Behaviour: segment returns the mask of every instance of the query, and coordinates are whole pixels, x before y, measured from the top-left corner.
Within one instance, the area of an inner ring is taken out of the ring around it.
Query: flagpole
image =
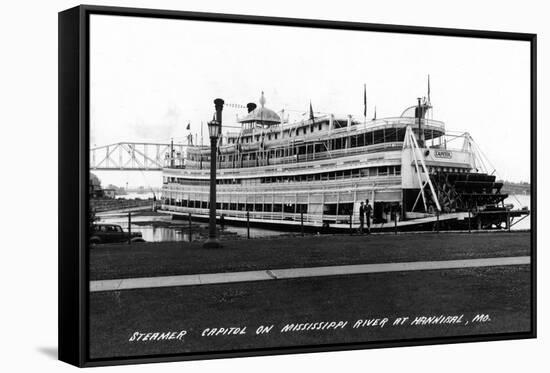
[[[428,104],[431,104],[432,102],[431,98],[430,97],[430,74],[428,74]]]
[[[366,84],[364,84],[364,85],[364,124],[366,127],[367,106],[366,86]]]
[[[430,80],[430,76],[428,73],[428,104],[432,110],[430,113],[431,117],[432,120],[433,118],[433,108],[431,104],[431,97]]]

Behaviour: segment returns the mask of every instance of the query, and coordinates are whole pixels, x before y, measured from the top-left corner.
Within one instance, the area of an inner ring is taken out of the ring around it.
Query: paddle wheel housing
[[[447,213],[454,212],[477,211],[501,209],[505,209],[503,202],[509,195],[500,192],[504,183],[495,181],[496,177],[485,173],[465,173],[443,172],[439,171],[429,175],[436,191],[442,212]]]
[[[441,208],[441,213],[468,212],[468,219],[463,220],[458,228],[469,229],[495,229],[507,228],[511,223],[511,219],[517,215],[517,211],[511,211],[511,206],[504,205],[504,201],[509,195],[501,192],[503,182],[497,182],[495,176],[484,173],[474,173],[434,172],[430,177],[436,191]]]

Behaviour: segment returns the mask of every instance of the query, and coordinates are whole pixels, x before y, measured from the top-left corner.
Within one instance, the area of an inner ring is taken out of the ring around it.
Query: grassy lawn
[[[334,343],[355,342],[526,331],[530,330],[530,266],[520,266],[405,272],[214,285],[147,289],[94,293],[90,294],[90,354],[92,358],[211,351]],[[431,237],[410,237],[434,244],[421,250],[415,241],[415,254],[408,247],[409,239],[390,245],[391,240],[379,236],[365,239],[371,245],[358,245],[359,239],[349,237],[337,247],[331,247],[340,239],[303,240],[304,244],[293,247],[282,247],[280,255],[273,255],[280,249],[270,248],[262,241],[229,251],[209,252],[214,258],[215,265],[210,266],[198,248],[173,248],[159,244],[160,258],[167,253],[180,263],[193,262],[184,266],[186,271],[214,271],[218,269],[269,264],[275,266],[325,264],[337,261],[353,262],[359,254],[361,261],[416,260],[444,257],[491,255],[527,254],[525,249],[517,251],[517,243],[505,244],[519,236],[507,235],[505,240],[493,243],[493,236],[481,250],[475,241],[480,235],[459,235],[460,243],[451,239],[441,240]],[[463,314],[467,321],[479,313],[489,314],[490,322],[449,325],[367,327],[353,330],[352,325],[357,319],[410,316],[452,315]],[[341,330],[323,331],[279,332],[286,323],[316,322],[346,320],[351,324]],[[189,332],[183,341],[128,342],[133,332],[176,331],[183,329]],[[201,337],[204,328],[245,326],[247,335]],[[148,248],[133,248],[140,252],[138,263],[153,257]],[[274,325],[272,332],[264,335],[254,335],[259,325]],[[389,245],[374,251],[373,243]],[[170,260],[164,260],[155,265],[159,268]],[[132,260],[127,264],[130,269],[136,262]],[[468,246],[464,240],[475,240]],[[294,254],[291,261],[284,257]],[[331,259],[325,258],[329,249]]]
[[[175,242],[104,245],[99,245],[90,249],[90,280],[190,274],[240,271],[264,269],[307,267],[333,265],[415,261],[465,259],[489,257],[530,255],[530,233],[526,232],[517,233],[485,233],[467,234],[463,233],[382,235],[360,236],[343,235],[223,241],[224,247],[220,249],[203,249],[200,242]]]

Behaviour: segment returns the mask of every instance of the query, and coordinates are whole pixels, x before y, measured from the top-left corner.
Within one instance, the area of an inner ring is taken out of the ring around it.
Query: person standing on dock
[[[370,234],[370,230],[371,220],[370,222],[372,212],[372,208],[370,204],[368,198],[366,201],[366,205],[364,209],[367,228],[367,234]]]
[[[360,204],[359,211],[360,229],[360,234],[363,234],[364,232],[365,213],[365,207],[363,201],[361,201]]]

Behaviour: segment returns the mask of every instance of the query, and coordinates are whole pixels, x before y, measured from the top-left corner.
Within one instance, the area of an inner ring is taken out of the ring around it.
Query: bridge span
[[[163,166],[172,159],[179,159],[188,145],[186,144],[145,142],[120,142],[101,146],[95,146],[90,148],[90,170],[95,170],[142,171],[158,171],[162,170]]]

